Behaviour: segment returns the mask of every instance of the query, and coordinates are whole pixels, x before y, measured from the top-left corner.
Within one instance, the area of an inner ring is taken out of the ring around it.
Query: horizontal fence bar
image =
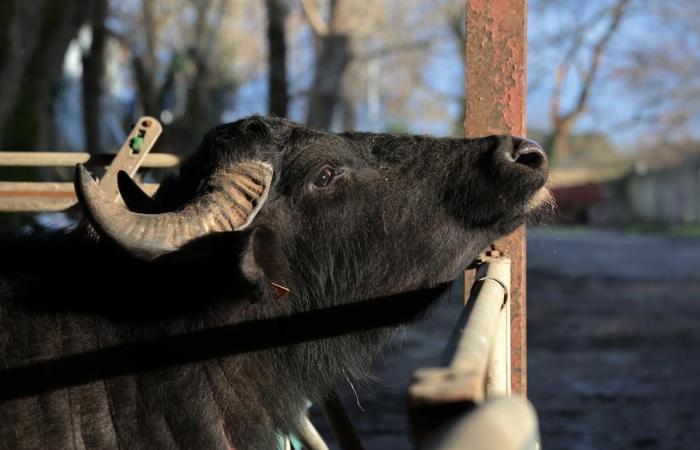
[[[503,257],[487,259],[477,270],[475,286],[464,309],[448,346],[448,367],[418,369],[414,374],[415,381],[410,388],[411,401],[414,406],[423,405],[436,405],[460,401],[481,402],[486,394],[487,380],[492,380],[493,392],[506,393],[510,378],[508,357],[503,353],[508,353],[508,338],[504,336],[497,339],[497,330],[505,328],[501,315],[505,305],[510,287],[510,259]],[[502,373],[487,373],[489,368]],[[491,357],[494,349],[496,355]],[[491,364],[492,359],[497,362]]]
[[[85,164],[93,166],[106,166],[110,164],[114,158],[116,154],[94,154],[79,152],[22,152],[0,151],[0,166],[34,166],[71,167],[77,164]],[[145,158],[141,166],[145,168],[166,168],[175,167],[179,165],[181,161],[181,157],[177,155],[166,153],[150,153]]]
[[[72,182],[0,182],[0,212],[58,212],[66,210],[78,203]],[[146,183],[139,186],[151,196],[157,190],[159,183]]]
[[[474,412],[462,416],[448,426],[446,430],[424,446],[427,450],[540,450],[540,444],[539,431],[537,418],[534,408],[526,399],[516,396],[490,399]]]

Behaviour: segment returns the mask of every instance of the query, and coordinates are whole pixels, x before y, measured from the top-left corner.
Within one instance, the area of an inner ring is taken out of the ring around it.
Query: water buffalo
[[[313,130],[284,119],[252,117],[214,128],[204,138],[197,152],[181,166],[179,176],[164,181],[153,199],[140,192],[127,176],[119,179],[125,204],[108,202],[91,175],[81,166],[76,171],[76,191],[89,222],[71,231],[52,231],[3,238],[0,242],[0,444],[1,448],[197,448],[274,449],[279,433],[295,432],[304,413],[306,399],[320,399],[344,379],[363,376],[371,359],[398,327],[420,315],[440,293],[488,244],[519,226],[547,204],[547,160],[540,146],[528,140],[507,136],[464,139],[352,132],[335,134]]]

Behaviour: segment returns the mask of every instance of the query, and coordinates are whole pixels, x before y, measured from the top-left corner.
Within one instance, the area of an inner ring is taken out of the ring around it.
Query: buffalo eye
[[[322,167],[320,171],[317,173],[312,182],[315,188],[324,188],[330,185],[334,180],[339,173],[339,171],[334,168],[327,165]]]

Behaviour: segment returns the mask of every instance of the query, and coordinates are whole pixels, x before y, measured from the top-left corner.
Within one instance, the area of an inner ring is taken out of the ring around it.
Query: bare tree
[[[89,20],[92,32],[92,39],[88,53],[83,56],[83,68],[82,85],[85,144],[87,152],[100,152],[100,101],[102,94],[102,88],[105,60],[105,47],[107,39],[107,32],[105,24],[109,9],[107,0],[93,0],[91,14]]]
[[[33,54],[39,37],[35,27],[39,16],[41,0],[8,0],[0,4],[0,65],[0,113],[0,143],[4,142],[3,137],[4,125],[14,105],[19,91],[18,87],[29,57]]]
[[[53,131],[52,91],[58,84],[62,76],[62,65],[68,45],[86,19],[89,9],[78,0],[56,2],[49,0],[39,1],[9,0],[3,3],[5,10],[1,20],[6,24],[0,32],[6,34],[0,42],[2,57],[0,61],[0,117],[0,142],[3,148],[10,148],[18,150],[34,150],[48,147]]]
[[[159,100],[161,96],[161,87],[157,81],[158,73],[156,69],[158,65],[156,54],[159,45],[158,36],[163,27],[162,22],[156,19],[161,15],[156,10],[159,2],[147,1],[142,1],[142,19],[143,43],[140,50],[135,50],[136,45],[131,39],[122,38],[132,49],[132,58],[133,70],[139,99],[145,114],[156,115],[160,113]]]
[[[287,76],[286,51],[286,41],[285,24],[289,11],[289,6],[285,0],[266,0],[268,22],[267,33],[269,49],[268,58],[269,62],[268,75],[268,114],[286,118],[289,99]]]
[[[463,41],[455,46],[450,22],[458,22],[464,9],[463,1],[443,0],[428,3],[416,0],[370,0],[359,2],[344,0],[302,0],[304,18],[316,37],[313,78],[304,94],[309,99],[307,123],[313,126],[329,127],[334,115],[339,116],[342,128],[355,127],[359,120],[365,120],[365,126],[403,129],[409,123],[415,121],[453,121],[459,117],[451,117],[447,111],[453,109],[462,86],[461,75],[449,93],[440,91],[441,87],[432,81],[432,76],[425,71],[427,61],[435,57],[451,59],[453,68],[461,66],[463,59]]]
[[[214,124],[219,122],[220,105],[214,100],[218,93],[213,85],[216,84],[213,56],[217,40],[228,3],[226,0],[196,0],[194,3],[197,16],[192,43],[186,52],[192,64],[192,73],[189,80],[185,103],[185,109],[186,113],[177,118],[171,125],[169,146],[175,150],[180,146],[186,151],[195,147],[199,142],[203,134]],[[174,69],[168,73],[174,76]]]
[[[163,113],[168,126],[168,132],[160,141],[162,147],[174,152],[189,152],[196,146],[204,132],[220,121],[222,112],[227,109],[238,85],[233,66],[236,62],[236,50],[246,45],[256,50],[256,45],[249,45],[254,38],[240,39],[246,31],[240,27],[224,26],[225,22],[235,19],[244,22],[247,9],[255,6],[254,2],[231,2],[224,0],[148,0],[142,0],[135,9],[133,5],[119,5],[113,15],[119,19],[118,26],[111,27],[109,32],[130,54],[132,72],[136,87],[138,104],[142,113],[159,116]]]
[[[549,154],[550,160],[554,161],[566,152],[566,142],[572,131],[574,125],[587,108],[592,90],[598,73],[603,56],[616,32],[619,28],[628,6],[630,0],[617,0],[611,7],[594,16],[593,20],[583,23],[571,33],[571,41],[568,49],[556,69],[554,85],[550,103],[550,117],[552,129],[544,144]],[[590,56],[585,67],[581,68],[579,76],[580,80],[574,102],[569,109],[564,109],[561,103],[562,93],[569,71],[574,68],[581,52],[590,52]],[[588,49],[585,37],[592,28],[600,25],[600,21],[608,20],[604,30]]]
[[[695,0],[675,0],[647,5],[645,10],[648,27],[654,30],[654,39],[645,41],[644,46],[633,46],[622,63],[615,67],[613,74],[617,79],[625,81],[617,88],[633,97],[636,101],[626,125],[637,126],[646,130],[644,138],[647,144],[651,140],[666,147],[670,151],[692,147],[689,143],[700,140],[697,130],[700,126],[700,34],[700,3]]]
[[[343,28],[343,18],[340,12],[344,0],[331,0],[329,4],[329,20],[326,24],[321,17],[314,0],[303,0],[302,4],[318,41],[315,47],[318,49],[315,67],[313,84],[310,90],[308,112],[306,124],[312,127],[324,129],[330,128],[335,109],[341,99],[341,91],[344,74],[350,60],[350,48],[349,37]]]

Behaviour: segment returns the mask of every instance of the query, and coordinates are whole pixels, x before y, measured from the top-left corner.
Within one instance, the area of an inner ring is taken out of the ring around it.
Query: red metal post
[[[466,55],[466,109],[465,132],[467,138],[496,134],[510,134],[524,136],[526,132],[526,102],[527,0],[467,0]],[[521,227],[514,233],[498,242],[496,246],[510,257],[513,262],[511,280],[511,345],[512,391],[526,396],[526,281],[525,228]]]

